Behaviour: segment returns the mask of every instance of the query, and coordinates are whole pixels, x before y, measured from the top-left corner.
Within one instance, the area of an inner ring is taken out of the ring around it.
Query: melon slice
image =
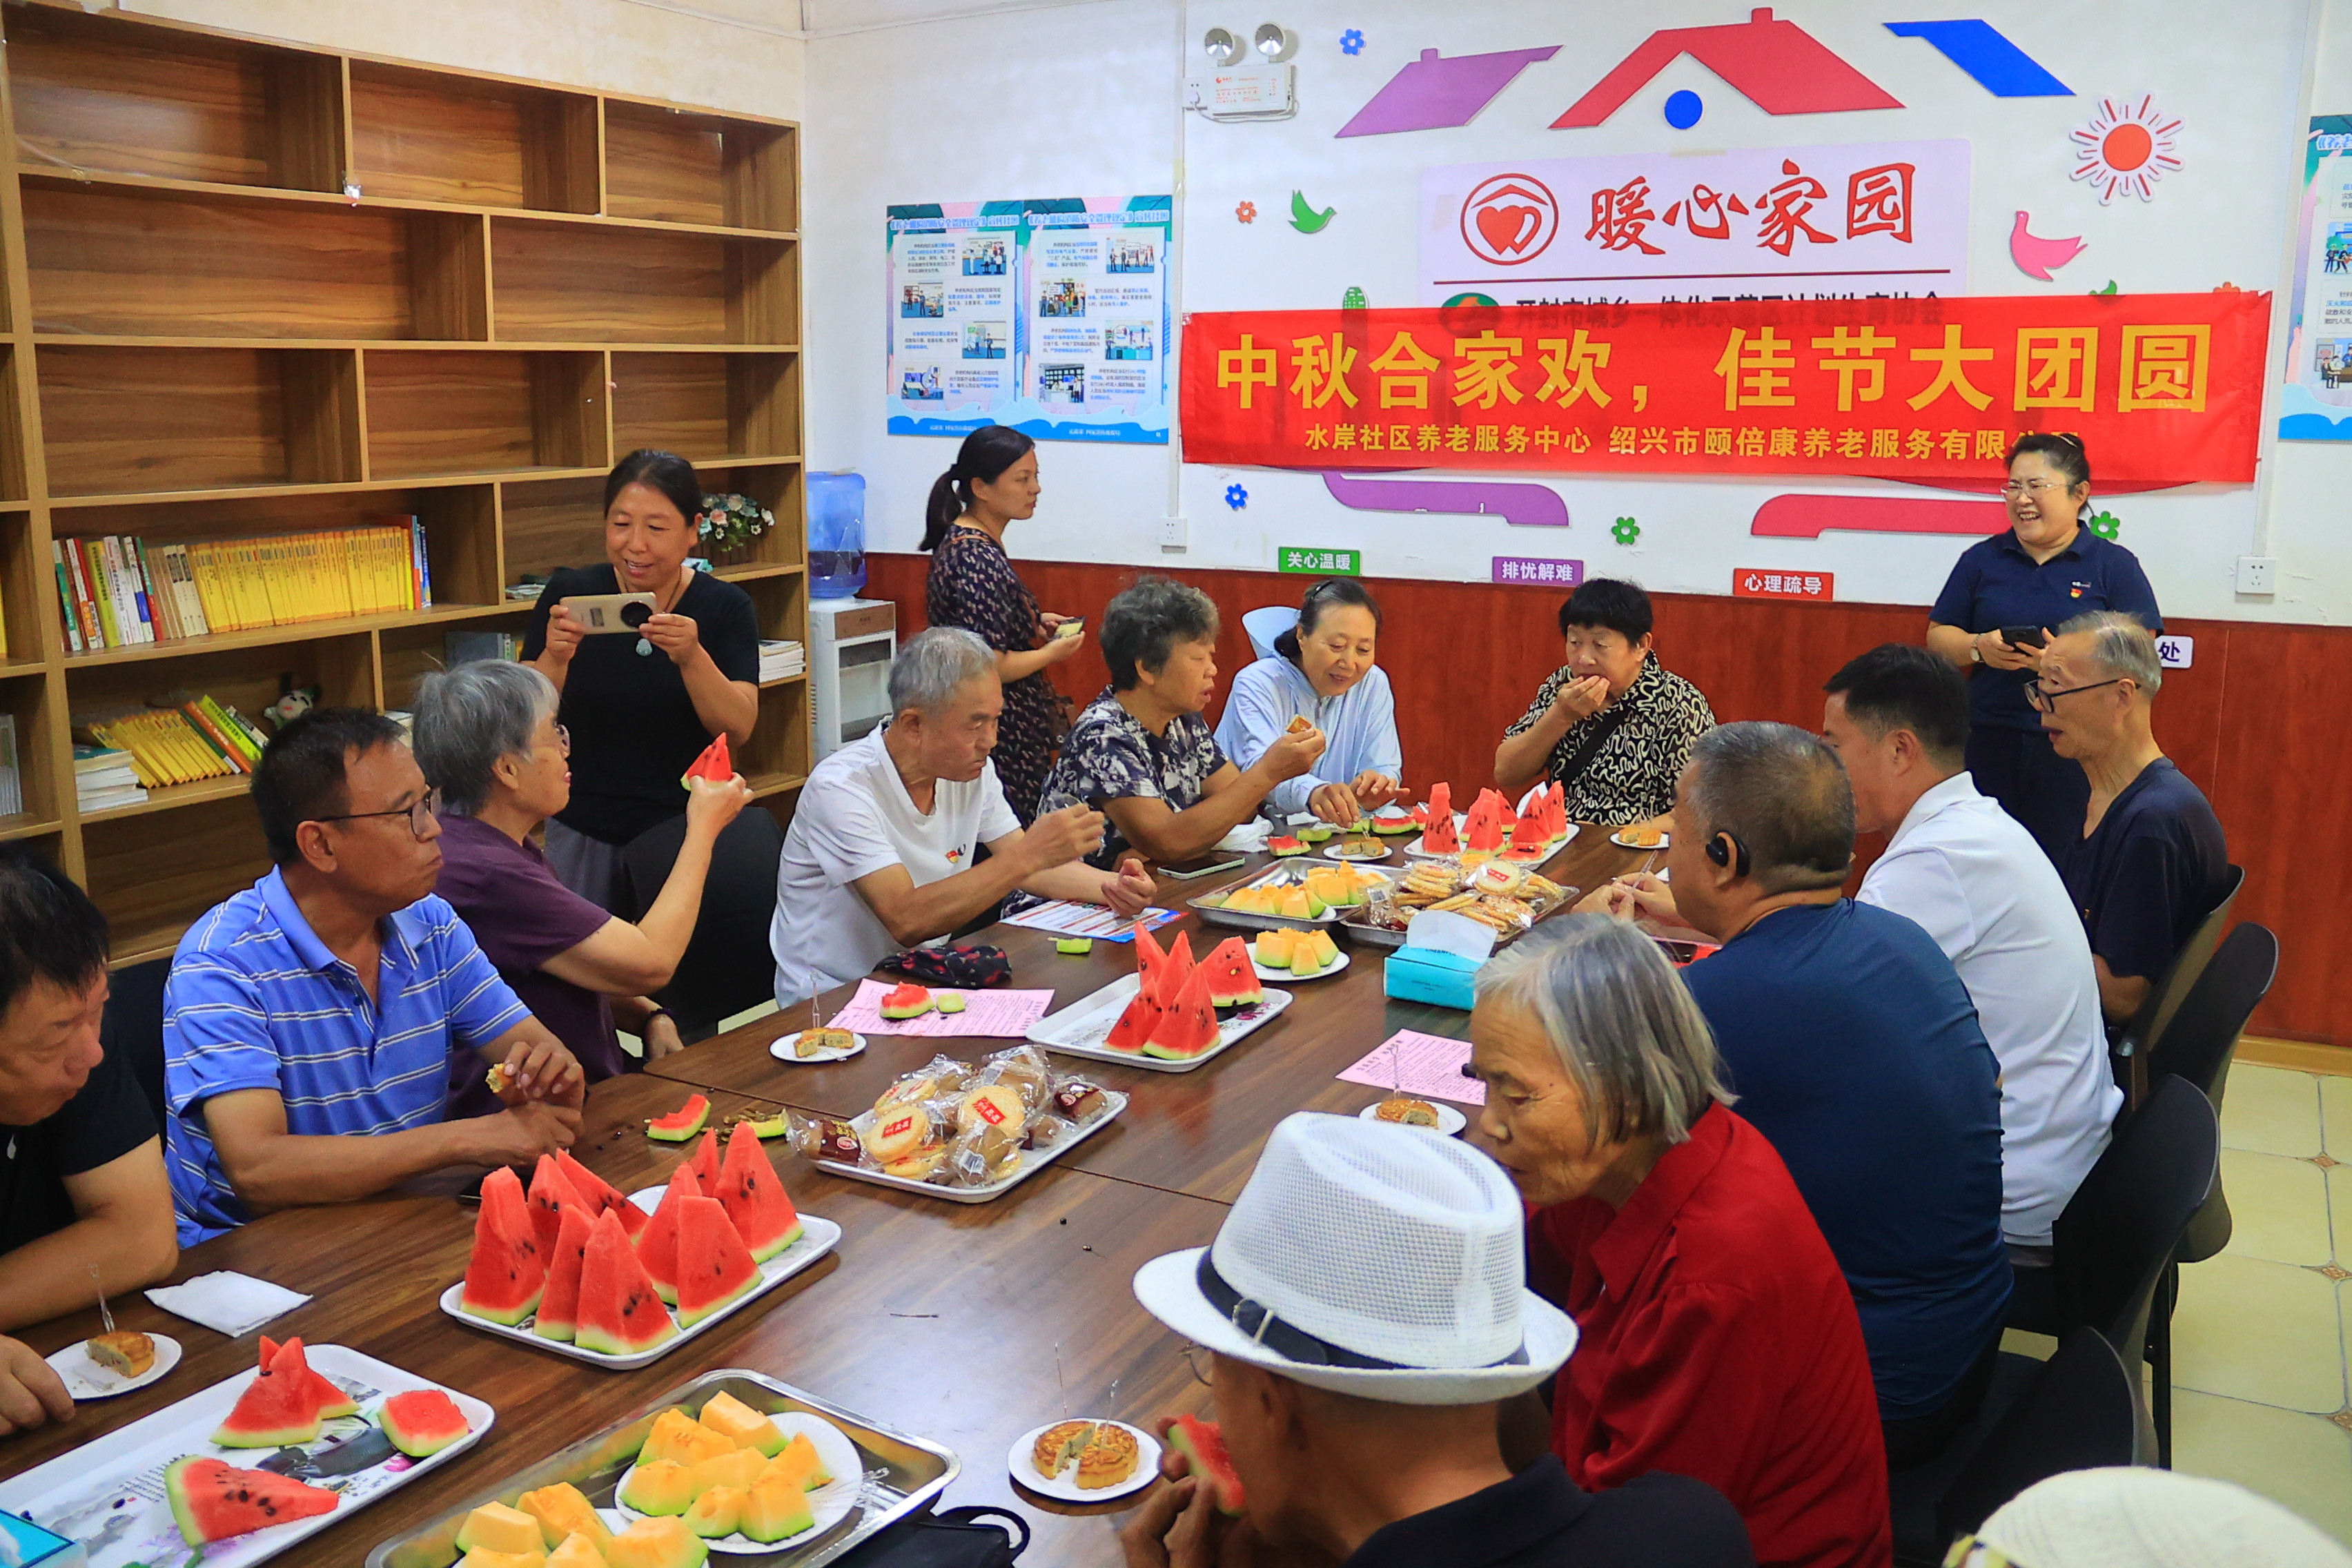
[[[191,1547],[200,1547],[277,1524],[332,1512],[339,1505],[341,1494],[268,1471],[234,1468],[216,1458],[193,1457],[177,1459],[165,1468],[163,1482],[166,1500],[184,1542]]]
[[[1301,933],[1304,940],[1312,948],[1318,969],[1327,968],[1338,962],[1339,952],[1336,943],[1328,931],[1319,930],[1310,932]]]
[[[1110,1049],[1140,1051],[1156,1029],[1162,1013],[1154,997],[1151,981],[1146,978],[1105,1039],[1105,1046]]]
[[[730,759],[728,735],[721,731],[681,776],[681,786],[690,789],[690,781],[698,777],[724,784],[734,777],[735,770]]]
[[[538,1520],[546,1542],[552,1551],[560,1552],[563,1542],[574,1536],[582,1537],[600,1557],[613,1534],[583,1492],[571,1483],[559,1483],[520,1494],[515,1506]]]
[[[752,1540],[765,1544],[783,1541],[814,1530],[815,1519],[805,1490],[781,1476],[763,1479],[751,1489],[740,1512],[740,1531]]]
[[[773,1477],[783,1477],[804,1490],[814,1489],[829,1483],[832,1478],[825,1470],[821,1456],[812,1438],[804,1433],[796,1433],[762,1471],[760,1479],[764,1480]]]
[[[737,1532],[742,1510],[748,1499],[748,1489],[728,1485],[710,1487],[698,1494],[682,1517],[688,1530],[697,1536],[709,1539],[730,1536]]]
[[[1244,1497],[1242,1483],[1231,1462],[1218,1425],[1189,1415],[1179,1415],[1168,1435],[1169,1445],[1186,1458],[1189,1473],[1212,1489],[1219,1511],[1236,1518],[1244,1512]]]
[[[797,1212],[755,1133],[740,1122],[730,1135],[716,1181],[707,1184],[707,1191],[719,1199],[755,1264],[773,1258],[800,1239],[803,1232]]]
[[[573,1159],[568,1151],[560,1151],[554,1155],[559,1170],[586,1205],[591,1220],[604,1212],[614,1212],[632,1238],[643,1229],[650,1216],[627,1200],[625,1195]]]
[[[658,1345],[676,1336],[676,1328],[618,1219],[610,1211],[599,1215],[583,1258],[575,1341],[580,1349],[613,1355],[631,1355]]]
[[[698,1093],[692,1095],[677,1111],[646,1121],[646,1136],[656,1141],[683,1143],[703,1129],[710,1111],[707,1097]]]
[[[760,1412],[722,1390],[707,1400],[698,1418],[698,1424],[728,1439],[739,1447],[755,1451],[763,1458],[772,1458],[786,1446],[784,1436],[772,1417]]]
[[[707,1128],[688,1163],[692,1169],[703,1195],[713,1195],[719,1177],[721,1150],[717,1130]]]
[[[392,1445],[411,1458],[425,1458],[464,1439],[471,1429],[463,1413],[446,1393],[436,1388],[399,1392],[388,1397],[378,1411],[378,1422]]]
[[[299,1338],[280,1345],[268,1366],[257,1372],[253,1382],[241,1392],[230,1413],[212,1435],[212,1443],[224,1447],[275,1447],[302,1444],[315,1439],[321,1430],[320,1402]]]
[[[1289,969],[1296,938],[1300,934],[1288,927],[1260,931],[1255,938],[1253,952],[1255,962],[1271,969]]]
[[[578,1301],[585,1251],[594,1227],[583,1205],[572,1205],[561,1211],[559,1234],[551,1248],[546,1286],[533,1321],[533,1332],[556,1342],[571,1342],[576,1335]]]
[[[460,1552],[470,1552],[482,1549],[520,1555],[544,1555],[542,1528],[535,1516],[494,1500],[474,1508],[460,1527],[455,1542]]]
[[[881,1018],[898,1020],[915,1018],[930,1011],[934,1003],[927,987],[910,983],[896,985],[881,998],[877,1010]]]
[[[637,1462],[615,1496],[621,1505],[640,1513],[656,1516],[682,1515],[691,1504],[696,1494],[691,1471],[685,1466],[668,1458]]]
[[[755,1450],[730,1445],[723,1453],[690,1467],[690,1476],[698,1495],[714,1487],[733,1487],[740,1490],[748,1490],[761,1476],[768,1461]]]
[[[543,1568],[610,1568],[604,1557],[593,1540],[583,1532],[574,1532],[566,1536],[551,1552],[545,1560]],[[608,1531],[604,1538],[609,1542],[610,1536]]]
[[[751,1290],[761,1280],[760,1269],[727,1214],[725,1206],[714,1198],[689,1196],[679,1198],[680,1213],[677,1224],[676,1293],[679,1326],[691,1327]]]
[[[546,1259],[529,1214],[521,1184],[514,1171],[502,1167],[490,1172],[483,1183],[473,1246],[460,1301],[460,1310],[501,1324],[517,1325],[536,1308],[544,1289]]]
[[[711,1429],[699,1425],[680,1407],[671,1406],[657,1415],[637,1456],[640,1464],[656,1460],[670,1460],[688,1468],[735,1451],[735,1444]]]
[[[319,1413],[322,1420],[357,1415],[361,1405],[343,1388],[308,1366],[306,1352],[303,1358],[304,1367],[318,1400]],[[268,1368],[281,1346],[266,1334],[259,1337],[258,1367]]]
[[[703,1568],[709,1558],[708,1546],[689,1531],[680,1518],[646,1518],[633,1522],[626,1530],[614,1537],[612,1546],[604,1554],[608,1568]]]
[[[678,1205],[681,1198],[704,1196],[702,1186],[690,1163],[678,1165],[672,1173],[667,1189],[646,1228],[635,1240],[635,1250],[645,1271],[665,1302],[676,1305],[676,1293],[678,1227],[682,1212]]]
[[[1253,1005],[1264,1000],[1264,991],[1252,964],[1248,946],[1241,937],[1230,937],[1219,944],[1199,968],[1205,976],[1210,1003],[1216,1008],[1234,1008]]]
[[[1210,1001],[1206,972],[1196,969],[1187,979],[1173,1005],[1168,1009],[1142,1050],[1147,1055],[1165,1059],[1184,1059],[1199,1056],[1215,1047],[1220,1037],[1214,1009]]]
[[[561,1229],[561,1214],[566,1206],[585,1206],[583,1200],[562,1173],[552,1154],[540,1155],[529,1189],[527,1203],[542,1251],[551,1254]]]

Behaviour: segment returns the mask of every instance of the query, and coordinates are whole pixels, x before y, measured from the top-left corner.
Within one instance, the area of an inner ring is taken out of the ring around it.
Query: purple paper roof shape
[[[1769,113],[1777,115],[1898,108],[1905,106],[1790,21],[1774,18],[1769,7],[1757,7],[1747,23],[1656,31],[1557,120],[1552,129],[1600,125],[1668,64],[1685,53],[1698,60]]]
[[[1423,49],[1420,58],[1404,66],[1336,135],[1345,137],[1454,127],[1469,123],[1526,66],[1551,58],[1561,46],[1444,58],[1434,47]]]

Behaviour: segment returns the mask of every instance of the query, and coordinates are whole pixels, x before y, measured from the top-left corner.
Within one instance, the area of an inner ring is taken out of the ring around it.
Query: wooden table
[[[440,1516],[552,1451],[656,1405],[667,1392],[717,1367],[749,1367],[957,1451],[964,1469],[942,1502],[1013,1505],[1037,1531],[1024,1564],[1093,1564],[1117,1561],[1112,1531],[1126,1503],[1075,1509],[1016,1490],[1003,1464],[1014,1436],[1066,1409],[1137,1420],[1203,1407],[1173,1338],[1133,1300],[1131,1276],[1150,1257],[1210,1241],[1275,1122],[1299,1108],[1355,1110],[1378,1094],[1332,1077],[1401,1026],[1458,1036],[1465,1014],[1383,1000],[1378,948],[1357,947],[1357,963],[1332,980],[1306,983],[1285,1015],[1203,1069],[1182,1075],[1056,1058],[1133,1096],[1121,1120],[998,1201],[968,1206],[833,1177],[770,1144],[795,1204],[844,1227],[837,1252],[677,1352],[635,1372],[612,1373],[468,1328],[438,1310],[437,1294],[465,1271],[475,1210],[455,1201],[462,1173],[429,1178],[365,1203],[281,1212],[184,1253],[173,1279],[233,1268],[310,1294],[311,1301],[266,1326],[271,1335],[346,1345],[488,1401],[498,1426],[462,1459],[362,1510],[275,1561],[290,1565],[359,1563],[376,1543]],[[788,1104],[841,1114],[864,1110],[888,1079],[940,1052],[971,1059],[1012,1042],[876,1037],[864,1056],[824,1067],[789,1067],[767,1056],[767,1044],[800,1021],[771,1017],[593,1089],[577,1157],[623,1192],[662,1183],[688,1151],[645,1139],[642,1121],[677,1108],[693,1085],[709,1095],[715,1120]],[[0,1478],[13,1476],[251,1366],[256,1336],[231,1341],[130,1296],[114,1303],[121,1325],[175,1336],[187,1352],[180,1369],[146,1390],[79,1408],[71,1422],[0,1443]],[[1087,958],[1061,958],[1042,932],[1001,927],[987,934],[1013,956],[1016,985],[1053,985],[1061,1006],[1130,969],[1129,947],[1101,942]],[[1585,889],[1642,862],[1588,827],[1546,871]],[[98,1331],[94,1309],[18,1334],[44,1355]],[[1163,883],[1164,903],[1221,884]],[[1196,953],[1213,932],[1186,915]]]

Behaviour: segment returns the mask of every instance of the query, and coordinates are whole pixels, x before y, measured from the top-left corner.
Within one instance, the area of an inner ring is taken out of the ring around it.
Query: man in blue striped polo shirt
[[[523,1165],[575,1140],[585,1079],[572,1054],[513,995],[449,905],[432,892],[442,859],[425,781],[391,720],[358,710],[320,710],[287,723],[257,765],[251,791],[276,868],[199,919],[181,940],[164,994],[168,1157],[182,1246],[194,1245],[279,1207],[362,1199],[413,1176],[448,1166]],[[468,1121],[443,1120],[450,1053],[462,1046],[502,1068],[504,1112]]]

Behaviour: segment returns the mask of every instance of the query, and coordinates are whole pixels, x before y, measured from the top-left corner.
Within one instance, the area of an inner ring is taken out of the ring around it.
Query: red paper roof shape
[[[1418,60],[1408,63],[1335,135],[1344,137],[1455,127],[1468,123],[1528,65],[1552,58],[1559,46],[1444,58],[1435,48],[1423,48]]]
[[[1666,66],[1685,53],[1698,60],[1769,113],[1775,115],[1900,108],[1905,106],[1791,22],[1774,18],[1769,7],[1757,7],[1747,23],[1657,30],[1556,121],[1553,129],[1600,125]]]

